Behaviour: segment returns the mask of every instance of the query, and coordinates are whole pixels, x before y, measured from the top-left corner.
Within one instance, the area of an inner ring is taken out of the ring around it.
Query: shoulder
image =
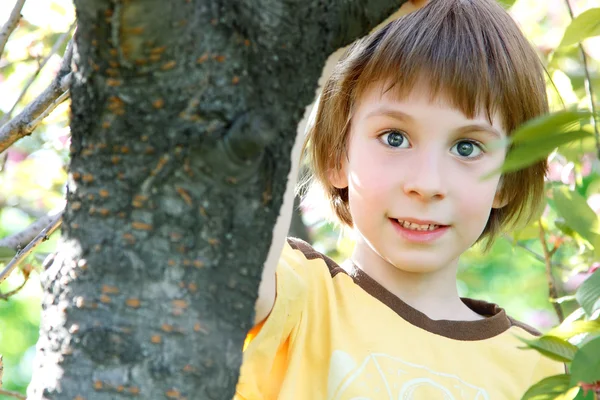
[[[293,250],[297,251],[299,255],[300,254],[305,258],[310,260],[315,259],[323,259],[327,263],[336,263],[325,255],[317,251],[312,245],[305,241],[301,239],[292,237],[287,237],[286,241],[288,246]]]
[[[332,278],[340,272],[345,273],[345,272],[334,260],[322,253],[316,250],[313,246],[301,239],[292,237],[288,237],[281,257],[285,260],[290,258],[299,261],[316,261],[325,266],[329,272]]]

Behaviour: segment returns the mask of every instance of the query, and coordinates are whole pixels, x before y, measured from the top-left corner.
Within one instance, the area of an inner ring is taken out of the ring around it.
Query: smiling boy
[[[498,305],[459,297],[455,283],[459,256],[479,240],[491,241],[500,230],[529,215],[540,205],[546,164],[542,161],[522,171],[486,179],[480,179],[500,166],[507,153],[491,144],[508,136],[523,123],[548,111],[541,65],[535,53],[505,11],[494,0],[434,0],[420,10],[403,17],[351,46],[325,86],[305,148],[312,168],[312,184],[323,188],[337,221],[355,230],[356,244],[351,258],[340,266],[299,239],[282,240],[276,227],[273,250],[281,255],[276,263],[267,260],[259,295],[255,327],[248,335],[236,399],[516,399],[541,378],[564,372],[563,367],[531,351],[523,351],[516,336],[531,337],[532,330],[508,317]],[[283,211],[289,213],[290,207],[284,203]]]
[[[352,258],[354,264],[394,294],[433,319],[474,320],[484,318],[467,307],[459,298],[456,286],[458,257],[479,238],[493,209],[503,205],[497,190],[499,178],[482,180],[482,172],[491,171],[500,165],[504,157],[504,151],[488,152],[489,144],[505,135],[501,122],[496,117],[491,125],[481,113],[470,119],[454,108],[448,100],[438,95],[435,103],[431,101],[430,88],[424,83],[418,83],[409,94],[398,99],[393,90],[385,91],[385,85],[373,85],[362,95],[352,119],[348,147],[348,156],[330,180],[333,186],[340,190],[348,189],[349,206],[354,228],[359,232]]]

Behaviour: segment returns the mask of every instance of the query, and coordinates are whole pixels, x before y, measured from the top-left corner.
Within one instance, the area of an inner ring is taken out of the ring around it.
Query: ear
[[[500,191],[496,193],[492,206],[492,208],[499,209],[504,207],[509,203],[508,199],[503,198],[502,194]]]
[[[495,195],[492,206],[492,208],[499,209],[504,207],[508,204],[510,200],[506,194],[504,193],[503,186],[503,177],[501,177],[498,183],[497,189]]]
[[[343,189],[348,187],[348,179],[346,173],[346,163],[344,159],[340,166],[329,169],[328,174],[329,181],[331,185],[339,189]]]

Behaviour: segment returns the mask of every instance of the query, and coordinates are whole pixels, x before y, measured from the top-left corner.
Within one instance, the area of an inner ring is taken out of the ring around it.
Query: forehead
[[[468,115],[451,101],[453,97],[442,91],[434,92],[425,82],[419,81],[409,90],[395,90],[394,86],[388,82],[380,82],[372,84],[365,88],[357,98],[353,109],[352,122],[363,122],[376,117],[397,117],[413,123],[444,123],[454,125],[476,124],[493,128],[503,136],[506,134],[502,122],[500,112],[492,112],[489,116],[484,107],[479,107],[473,115]]]

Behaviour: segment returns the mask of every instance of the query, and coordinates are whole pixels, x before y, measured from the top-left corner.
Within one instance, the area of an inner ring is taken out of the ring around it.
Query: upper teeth
[[[399,220],[398,221],[404,228],[416,230],[432,230],[436,229],[439,225],[431,224],[425,225],[421,225],[410,222]]]

